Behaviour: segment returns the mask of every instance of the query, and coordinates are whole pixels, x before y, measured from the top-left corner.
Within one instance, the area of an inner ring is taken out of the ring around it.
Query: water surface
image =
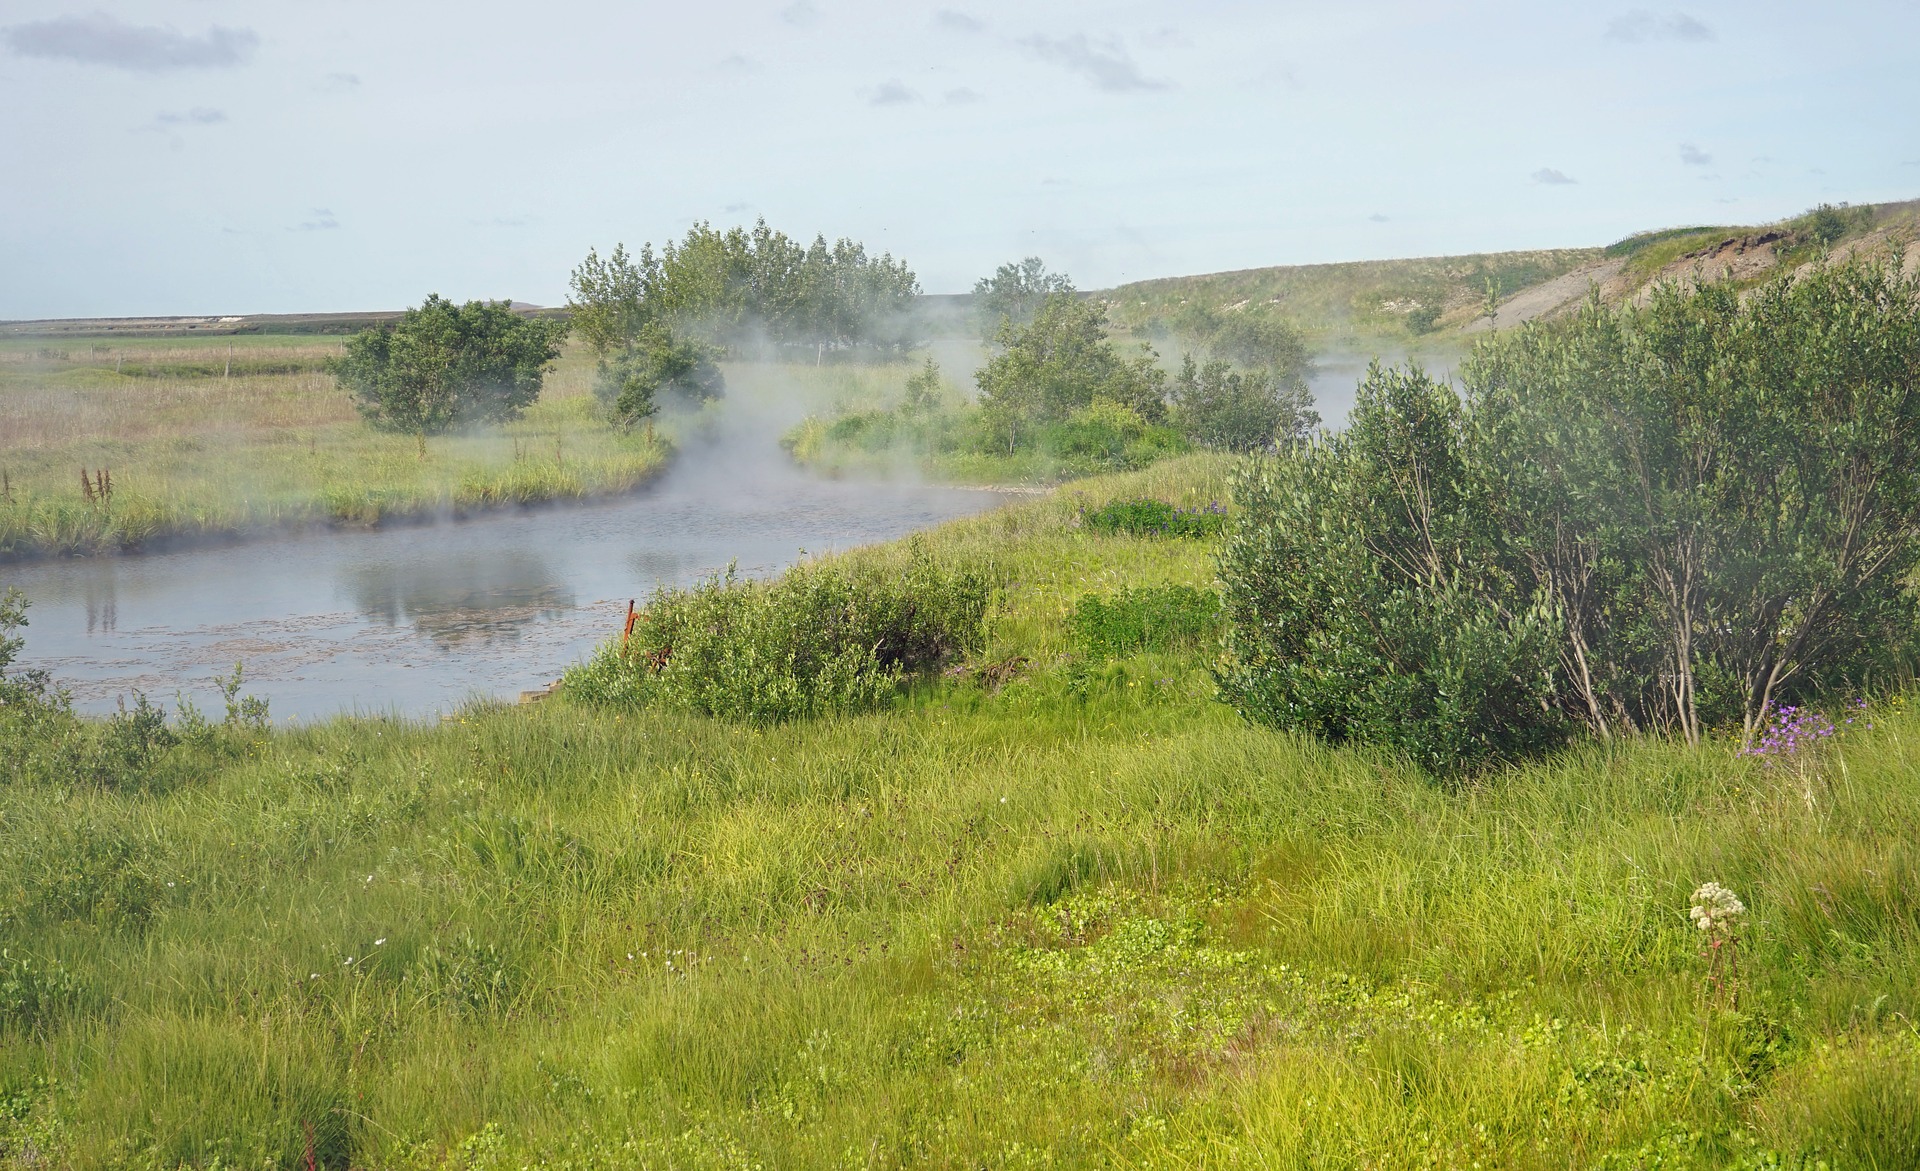
[[[643,599],[657,584],[688,584],[737,562],[742,574],[769,575],[802,557],[889,539],[1003,502],[991,492],[819,479],[792,466],[764,428],[749,438],[687,449],[655,487],[604,503],[494,514],[460,522],[295,536],[228,547],[0,567],[0,583],[20,586],[31,599],[22,666],[48,668],[86,712],[108,712],[137,689],[171,707],[178,692],[219,716],[214,678],[244,661],[247,692],[268,698],[274,718],[316,719],[347,711],[431,717],[476,696],[510,698],[546,683],[620,629],[628,599]]]

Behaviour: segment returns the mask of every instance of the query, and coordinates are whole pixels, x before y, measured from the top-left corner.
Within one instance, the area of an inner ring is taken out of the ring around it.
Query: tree
[[[619,244],[605,261],[591,247],[587,258],[571,273],[568,305],[572,329],[599,358],[633,341],[649,318],[648,293],[658,266],[649,247],[644,248],[637,262],[625,252],[624,245]]]
[[[1023,326],[1005,320],[998,335],[1001,349],[976,376],[982,408],[992,434],[1004,437],[1009,455],[1039,427],[1061,421],[1101,397],[1133,410],[1147,423],[1158,424],[1166,418],[1166,378],[1149,351],[1130,361],[1120,357],[1106,332],[1106,309],[1101,303],[1082,301],[1071,293],[1057,292],[1047,297],[1030,324]]]
[[[594,391],[616,427],[629,428],[657,413],[661,392],[677,394],[690,401],[703,402],[724,394],[724,377],[716,364],[712,348],[694,339],[677,337],[659,323],[648,323],[634,340],[598,366]]]
[[[573,276],[574,295],[569,301],[587,341],[602,357],[633,341],[646,323],[660,322],[677,334],[724,346],[799,345],[821,348],[866,345],[894,351],[912,346],[912,308],[921,288],[911,268],[887,254],[872,257],[860,243],[842,238],[830,245],[822,235],[805,247],[761,220],[754,227],[719,230],[704,221],[695,224],[680,241],[670,241],[656,254],[648,244],[632,259],[620,247],[605,261],[592,251]]]
[[[1172,384],[1175,420],[1190,440],[1203,447],[1242,453],[1265,450],[1281,442],[1301,438],[1321,421],[1311,408],[1312,396],[1301,380],[1284,383],[1271,370],[1235,371],[1225,361],[1213,360],[1201,365],[1189,354]]]
[[[568,326],[560,322],[520,317],[512,312],[507,301],[454,303],[433,293],[419,307],[407,309],[398,323],[371,328],[348,339],[345,354],[332,365],[338,385],[352,393],[361,415],[375,428],[417,435],[424,455],[424,437],[456,427],[504,421],[515,417],[538,398],[546,365],[557,356]]]
[[[1046,301],[1055,294],[1072,294],[1076,289],[1067,274],[1047,272],[1043,260],[1035,255],[1017,262],[1000,265],[993,276],[979,279],[974,286],[974,307],[982,338],[992,342],[1008,322],[1020,327],[1030,323]]]

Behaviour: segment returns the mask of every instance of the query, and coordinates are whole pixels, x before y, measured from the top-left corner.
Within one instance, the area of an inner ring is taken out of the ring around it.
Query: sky
[[[1037,254],[1090,289],[1137,279],[1273,265],[1607,243],[1635,231],[1682,224],[1766,222],[1820,203],[1920,197],[1920,5],[1904,2],[1618,4],[1382,0],[1378,2],[886,3],[846,0],[494,3],[305,2],[0,0],[0,259],[0,319],[361,310],[412,305],[428,294],[563,304],[569,271],[589,249],[669,240],[694,223],[768,223],[798,238],[849,236],[909,261],[928,292],[960,292],[1004,261]]]

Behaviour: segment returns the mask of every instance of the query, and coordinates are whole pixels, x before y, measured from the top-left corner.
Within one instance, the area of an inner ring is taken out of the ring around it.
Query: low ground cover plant
[[[872,708],[895,693],[907,678],[933,671],[981,647],[993,584],[988,573],[977,568],[943,565],[917,547],[900,568],[835,561],[801,564],[770,583],[742,581],[728,571],[690,589],[662,589],[651,598],[626,639],[605,648],[566,678],[566,691],[589,701],[660,705],[722,718],[765,723]]]
[[[1088,594],[1081,598],[1067,621],[1076,650],[1091,659],[1111,658],[1139,652],[1164,652],[1202,648],[1216,638],[1221,628],[1220,599],[1215,592],[1185,585],[1127,588],[1111,595]]]
[[[1113,500],[1092,509],[1081,509],[1080,522],[1086,528],[1105,535],[1149,536],[1204,539],[1216,536],[1224,530],[1227,517],[1225,508],[1215,502],[1196,508],[1183,508],[1162,500],[1145,497]]]
[[[1459,772],[1552,749],[1575,737],[1670,732],[1696,743],[1712,728],[1732,726],[1750,741],[1779,706],[1906,675],[1920,646],[1920,612],[1909,576],[1920,559],[1920,281],[1880,262],[1855,260],[1743,292],[1724,282],[1658,289],[1645,309],[1614,312],[1593,304],[1566,321],[1530,325],[1481,345],[1464,368],[1465,394],[1415,368],[1370,370],[1345,433],[1248,469],[1234,489],[1243,518],[1220,562],[1232,628],[1223,688],[1248,718],[1345,742],[1377,743],[1439,772]]]

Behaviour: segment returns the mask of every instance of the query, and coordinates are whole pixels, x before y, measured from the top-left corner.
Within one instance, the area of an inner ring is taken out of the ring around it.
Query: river
[[[996,493],[910,484],[826,480],[796,469],[763,427],[684,450],[661,480],[637,494],[605,502],[490,514],[463,521],[288,536],[223,547],[29,564],[0,568],[0,585],[18,585],[31,601],[26,647],[17,666],[45,668],[71,692],[78,710],[104,714],[137,690],[172,708],[182,694],[216,718],[222,711],[214,679],[243,661],[246,692],[266,698],[275,721],[309,721],[347,712],[432,718],[477,697],[510,698],[549,682],[621,628],[628,599],[642,599],[659,584],[686,585],[737,562],[742,574],[768,576],[802,557],[885,540],[1004,503]]]

